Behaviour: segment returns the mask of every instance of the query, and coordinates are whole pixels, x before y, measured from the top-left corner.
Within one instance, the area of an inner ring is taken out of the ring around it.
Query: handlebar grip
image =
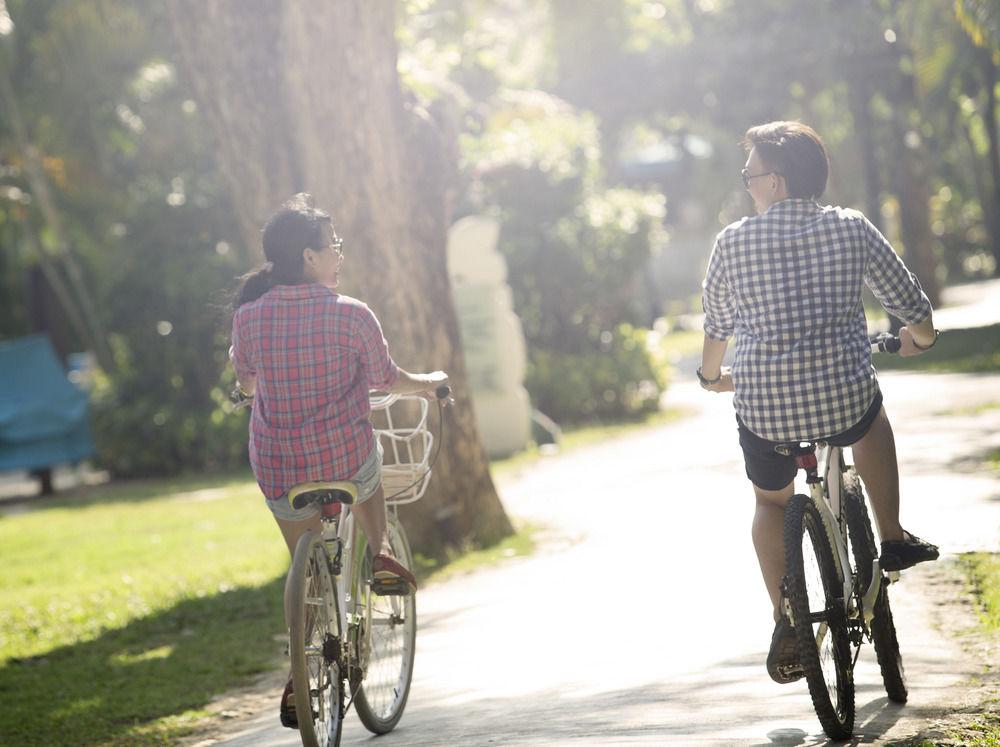
[[[436,388],[435,393],[436,397],[440,400],[444,400],[448,398],[451,394],[451,387],[447,385],[442,385]]]
[[[872,348],[873,352],[893,353],[898,353],[902,345],[900,338],[896,336],[884,336],[872,341]]]

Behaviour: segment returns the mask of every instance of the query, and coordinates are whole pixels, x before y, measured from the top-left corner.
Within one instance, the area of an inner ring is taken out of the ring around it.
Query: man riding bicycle
[[[901,570],[938,557],[938,549],[900,527],[898,471],[893,435],[873,368],[861,291],[866,285],[889,313],[907,324],[900,329],[901,356],[919,355],[936,343],[931,306],[919,283],[882,235],[859,211],[816,203],[826,186],[829,164],[826,148],[816,131],[801,123],[776,121],[749,129],[743,142],[750,152],[741,176],[758,214],[727,225],[716,238],[703,287],[704,337],[702,364],[697,373],[702,387],[713,392],[734,391],[737,426],[748,478],[752,482],[757,503],[751,533],[776,623],[767,663],[768,673],[780,684],[802,676],[778,674],[797,661],[794,633],[781,612],[781,582],[784,574],[783,519],[797,469],[794,458],[774,451],[779,443],[820,440],[853,449],[855,464],[871,498],[882,542],[880,559],[883,570]],[[730,372],[721,367],[730,336],[736,335],[735,362]]]

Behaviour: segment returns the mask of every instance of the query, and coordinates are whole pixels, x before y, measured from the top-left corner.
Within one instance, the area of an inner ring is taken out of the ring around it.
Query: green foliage
[[[658,410],[659,396],[666,384],[665,369],[656,363],[646,344],[647,332],[623,323],[611,333],[606,333],[592,346],[576,352],[539,348],[533,349],[530,354],[526,385],[537,408],[568,423],[627,418],[638,418]]]
[[[501,218],[500,250],[507,260],[508,278],[529,347],[529,372],[525,383],[536,407],[561,422],[635,416],[654,408],[663,384],[644,345],[635,343],[642,334],[627,325],[651,322],[655,309],[643,271],[663,240],[660,224],[665,211],[662,195],[606,185],[601,178],[599,135],[594,120],[556,98],[537,91],[507,91],[496,99],[479,132],[462,138],[467,170],[475,177],[469,209],[495,210]]]
[[[248,263],[249,249],[239,246],[236,223],[205,135],[207,128],[190,96],[178,81],[155,13],[118,0],[48,0],[32,4],[10,3],[16,29],[9,43],[17,46],[16,92],[31,141],[40,151],[71,250],[81,259],[86,283],[114,351],[116,368],[98,375],[93,394],[93,428],[102,463],[119,475],[169,474],[184,470],[224,468],[245,463],[246,424],[243,418],[227,419],[220,373],[224,369],[228,319],[220,293]],[[17,283],[37,262],[32,234],[49,243],[53,237],[8,140],[0,138],[0,155],[7,163],[7,192],[16,189],[25,199],[0,205],[0,237],[4,244],[0,283]],[[0,331],[14,336],[30,330],[25,293]],[[55,334],[60,353],[80,348],[77,341]],[[57,307],[46,314],[57,321],[65,313]]]

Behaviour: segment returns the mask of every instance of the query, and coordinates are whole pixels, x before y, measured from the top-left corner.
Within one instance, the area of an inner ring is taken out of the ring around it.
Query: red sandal
[[[393,557],[381,553],[375,556],[372,566],[373,572],[373,582],[372,587],[376,594],[384,595],[399,594],[403,595],[416,592],[417,586],[414,575]]]

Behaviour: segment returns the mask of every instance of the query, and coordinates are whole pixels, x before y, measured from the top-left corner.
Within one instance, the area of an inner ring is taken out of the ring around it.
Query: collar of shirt
[[[818,203],[812,198],[787,198],[771,205],[760,217],[768,216],[766,217],[789,218],[793,220],[798,218],[813,215],[822,209]]]
[[[289,300],[303,300],[313,298],[319,298],[332,295],[337,295],[335,291],[319,283],[307,283],[309,284],[289,285],[278,285],[274,286],[268,291],[268,295],[273,295],[276,297]]]

